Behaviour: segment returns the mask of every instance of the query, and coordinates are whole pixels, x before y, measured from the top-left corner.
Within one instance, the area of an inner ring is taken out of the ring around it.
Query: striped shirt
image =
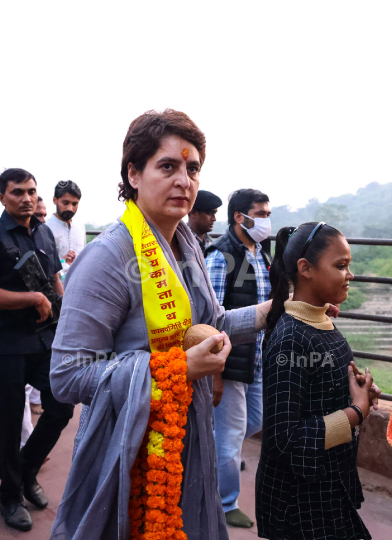
[[[260,244],[256,242],[255,247],[255,255],[246,247],[245,252],[248,263],[254,268],[257,286],[258,304],[268,300],[271,291],[271,287],[269,279],[269,271],[266,266],[262,254],[262,248]],[[227,263],[222,253],[218,250],[214,250],[213,252],[209,253],[206,259],[206,264],[213,288],[220,305],[223,305],[227,284],[227,275],[226,271]],[[264,335],[264,331],[261,331],[257,334],[255,360],[255,373],[261,373],[262,344]]]

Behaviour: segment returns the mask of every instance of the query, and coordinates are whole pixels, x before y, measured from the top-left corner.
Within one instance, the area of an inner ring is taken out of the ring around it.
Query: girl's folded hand
[[[369,414],[370,410],[371,403],[370,396],[370,390],[373,383],[373,379],[368,368],[366,368],[365,375],[365,384],[359,385],[356,379],[353,368],[350,364],[348,368],[349,381],[350,393],[352,400],[352,405],[357,405],[361,409],[364,421]]]
[[[370,389],[369,394],[369,402],[370,406],[373,406],[374,410],[378,410],[378,399],[381,393],[381,391],[377,385],[373,383]],[[359,371],[356,366],[354,361],[351,361],[350,364],[353,368],[354,374],[359,385],[361,386],[365,383],[366,379],[366,375]]]

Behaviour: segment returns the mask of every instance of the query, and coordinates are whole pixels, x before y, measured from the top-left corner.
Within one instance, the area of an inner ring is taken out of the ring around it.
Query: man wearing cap
[[[217,196],[211,192],[204,190],[199,190],[193,207],[191,211],[188,215],[188,226],[191,230],[197,240],[204,256],[208,246],[214,241],[208,233],[212,231],[214,222],[216,221],[216,216],[217,210],[222,204],[222,200]]]

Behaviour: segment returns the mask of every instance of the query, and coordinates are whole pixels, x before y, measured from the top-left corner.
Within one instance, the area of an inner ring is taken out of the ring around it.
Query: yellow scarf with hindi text
[[[141,211],[131,199],[125,202],[127,207],[121,219],[132,236],[139,269],[142,289],[143,305],[151,352],[158,351],[167,351],[172,347],[182,347],[183,337],[186,331],[192,324],[192,319],[190,302],[187,294],[179,279],[167,260],[162,249],[151,230]]]

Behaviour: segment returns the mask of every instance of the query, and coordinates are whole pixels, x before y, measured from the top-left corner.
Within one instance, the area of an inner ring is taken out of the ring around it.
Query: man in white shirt
[[[69,266],[86,245],[86,237],[84,224],[79,223],[75,223],[73,219],[78,209],[79,202],[81,198],[81,191],[74,181],[61,181],[56,184],[53,201],[56,206],[56,213],[51,216],[46,222],[54,236],[57,250],[65,272]]]

